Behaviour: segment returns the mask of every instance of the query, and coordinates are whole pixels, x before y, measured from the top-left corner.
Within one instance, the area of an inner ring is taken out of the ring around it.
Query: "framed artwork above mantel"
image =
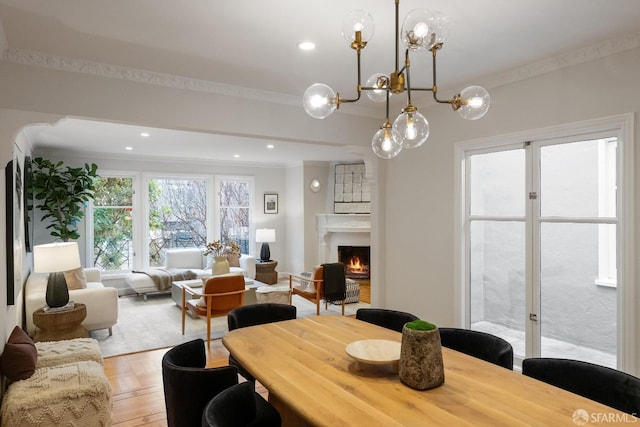
[[[366,178],[365,163],[358,163],[356,164],[341,164],[335,166],[334,201],[334,214],[366,214],[370,213],[371,197],[370,188]]]

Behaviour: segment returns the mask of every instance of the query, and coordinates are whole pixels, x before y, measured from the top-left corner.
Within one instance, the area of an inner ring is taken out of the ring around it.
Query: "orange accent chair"
[[[328,307],[328,301],[325,297],[325,290],[329,284],[335,295],[339,295],[334,300],[342,300],[342,315],[344,316],[346,293],[346,279],[343,272],[341,276],[333,279],[335,283],[325,283],[324,270],[326,266],[332,266],[335,272],[335,266],[341,265],[344,269],[344,265],[340,263],[334,264],[324,264],[315,270],[312,278],[289,274],[290,296],[290,305],[292,305],[292,298],[294,294],[302,297],[316,304],[316,314],[320,315],[320,301],[325,299],[325,311]]]
[[[184,336],[185,326],[185,315],[187,310],[199,316],[206,316],[207,326],[207,347],[210,346],[211,317],[225,316],[233,309],[244,304],[244,296],[246,291],[244,277],[241,275],[230,275],[228,276],[215,276],[208,279],[202,289],[194,289],[187,285],[183,285],[182,296],[182,333]],[[186,297],[187,291],[196,298],[187,301]],[[202,305],[201,299],[204,299],[204,305]]]

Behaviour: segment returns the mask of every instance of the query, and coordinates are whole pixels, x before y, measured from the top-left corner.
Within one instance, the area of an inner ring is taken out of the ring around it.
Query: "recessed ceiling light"
[[[126,145],[125,150],[129,151],[133,150],[133,147],[129,146],[127,146]]]
[[[140,136],[145,138],[150,136],[151,135],[147,132],[143,132],[139,134],[141,135]]]
[[[233,157],[236,158],[240,158],[240,155],[238,154],[234,154]]]
[[[298,43],[298,48],[301,50],[306,51],[310,51],[315,49],[315,44],[312,42],[308,41],[305,41]]]
[[[275,146],[274,144],[268,144],[267,147],[268,149],[272,149],[276,147]]]

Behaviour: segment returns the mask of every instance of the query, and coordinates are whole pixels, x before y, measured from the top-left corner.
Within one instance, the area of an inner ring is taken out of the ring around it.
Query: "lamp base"
[[[264,242],[261,247],[260,256],[260,261],[264,262],[266,261],[270,261],[270,249],[268,243]]]
[[[55,272],[49,274],[46,291],[46,297],[45,297],[47,306],[53,308],[65,306],[69,301],[69,295],[66,280],[63,272]]]

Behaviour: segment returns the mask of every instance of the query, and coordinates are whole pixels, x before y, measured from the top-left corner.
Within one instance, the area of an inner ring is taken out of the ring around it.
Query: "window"
[[[516,360],[528,357],[566,357],[589,361],[633,372],[635,360],[635,317],[629,300],[635,297],[632,267],[633,238],[628,231],[626,219],[633,218],[633,192],[629,191],[633,176],[631,115],[627,115],[459,144],[456,163],[460,165],[458,220],[461,225],[456,240],[461,291],[460,318],[464,326],[493,333],[512,342]]]
[[[148,232],[147,236],[149,260],[148,266],[159,266],[164,265],[164,254],[166,249],[184,247],[205,247],[207,240],[207,180],[203,178],[149,178],[148,183],[148,197],[147,201],[148,213]]]
[[[133,213],[134,177],[122,177],[105,175],[96,180],[96,189],[90,217],[93,230],[92,258],[90,264],[104,271],[118,271],[129,270],[133,268],[134,251],[133,246]]]
[[[236,242],[240,247],[242,253],[250,254],[251,217],[253,194],[253,178],[247,177],[219,177],[215,179],[218,196],[218,218],[217,225],[219,230],[218,234],[222,242],[229,240]]]

